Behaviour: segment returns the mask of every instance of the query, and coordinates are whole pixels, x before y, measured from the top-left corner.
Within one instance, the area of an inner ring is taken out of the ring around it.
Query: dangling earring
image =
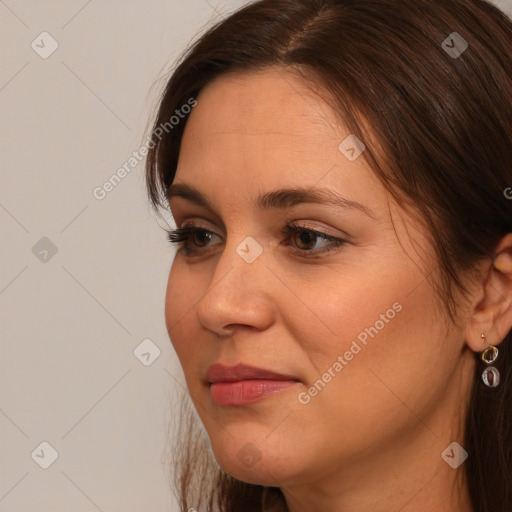
[[[498,370],[493,366],[487,366],[482,373],[482,379],[485,385],[492,388],[498,386],[500,379],[500,374]],[[480,360],[487,365],[490,365],[495,362],[498,356],[499,352],[496,346],[490,345],[484,351],[480,352]],[[483,333],[481,334],[483,345],[485,345],[485,334]]]

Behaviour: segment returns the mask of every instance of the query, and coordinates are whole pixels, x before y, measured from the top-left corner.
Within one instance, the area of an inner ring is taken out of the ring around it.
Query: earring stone
[[[494,346],[490,345],[492,346],[487,347],[481,354],[481,358],[484,363],[489,364],[493,363],[497,358],[498,356],[498,349]]]
[[[485,385],[492,388],[497,387],[500,381],[500,375],[498,370],[494,367],[487,367],[482,373],[482,379]]]

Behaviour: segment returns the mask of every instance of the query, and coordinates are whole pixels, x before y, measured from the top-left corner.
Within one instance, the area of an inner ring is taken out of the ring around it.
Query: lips
[[[243,364],[240,363],[234,366],[227,366],[217,363],[209,367],[205,375],[205,379],[208,384],[220,382],[235,382],[239,381],[260,379],[264,380],[281,381],[299,381],[294,376],[281,374],[270,370],[264,369]]]
[[[300,382],[295,377],[260,368],[239,364],[232,366],[226,366],[218,363],[209,367],[205,376],[206,383],[209,387],[210,395],[214,403],[220,406],[245,406],[262,400],[273,395],[279,394],[296,385]]]

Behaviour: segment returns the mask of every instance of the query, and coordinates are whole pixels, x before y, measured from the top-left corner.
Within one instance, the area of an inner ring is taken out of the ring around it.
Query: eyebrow
[[[329,189],[315,187],[314,189],[310,188],[287,188],[265,193],[257,197],[253,204],[261,211],[290,208],[299,204],[307,203],[318,204],[327,204],[344,209],[357,209],[373,219],[377,220],[375,214],[367,207],[357,202],[348,199],[341,196]],[[212,206],[207,198],[201,192],[191,185],[181,183],[179,184],[172,184],[167,191],[168,202],[174,197],[181,197],[213,211]]]

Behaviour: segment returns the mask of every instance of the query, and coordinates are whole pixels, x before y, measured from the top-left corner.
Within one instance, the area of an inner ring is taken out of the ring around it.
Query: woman
[[[153,146],[147,161],[148,192],[155,207],[169,205],[177,227],[168,237],[179,246],[169,276],[165,313],[169,335],[181,363],[193,406],[180,432],[176,474],[181,510],[328,512],[407,511],[503,512],[512,510],[512,65],[512,23],[500,10],[480,0],[265,0],[242,8],[203,35],[186,54],[168,82],[154,123]]]

